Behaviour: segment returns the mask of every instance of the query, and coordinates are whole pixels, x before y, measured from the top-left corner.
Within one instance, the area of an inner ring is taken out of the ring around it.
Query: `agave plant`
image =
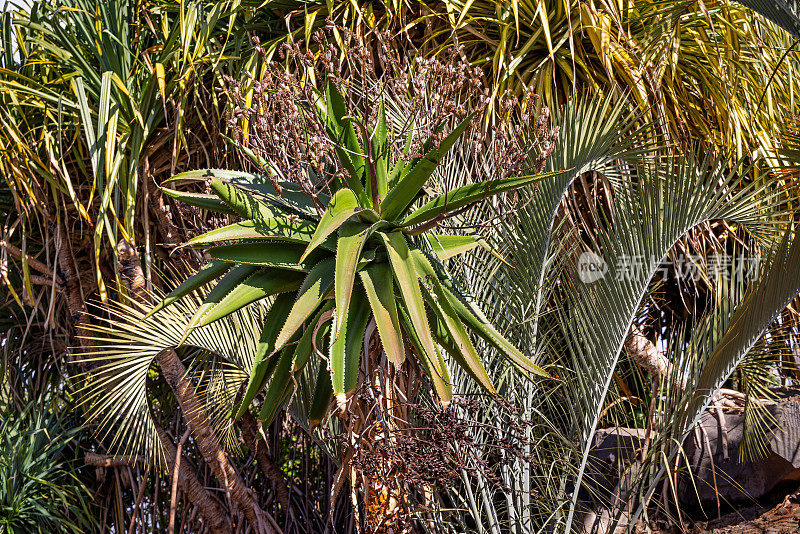
[[[328,83],[318,105],[305,111],[320,114],[341,170],[323,189],[283,179],[277,167],[264,164],[262,174],[220,170],[198,170],[175,175],[173,182],[208,180],[214,195],[189,194],[171,190],[166,193],[189,204],[226,214],[233,214],[244,219],[191,239],[190,246],[209,247],[210,263],[182,284],[151,311],[154,315],[202,286],[219,279],[187,326],[184,337],[261,299],[271,299],[245,389],[233,416],[239,419],[263,390],[258,418],[267,425],[292,395],[304,368],[315,353],[326,360],[310,387],[314,392],[307,416],[311,426],[322,421],[334,399],[344,420],[348,409],[360,410],[357,399],[351,405],[351,393],[377,370],[389,377],[409,369],[423,369],[443,407],[448,405],[453,395],[446,355],[489,393],[496,393],[469,333],[483,339],[528,376],[547,374],[509,341],[489,321],[473,299],[449,276],[444,261],[483,244],[478,236],[454,236],[432,231],[447,217],[487,198],[537,182],[544,175],[498,178],[457,188],[426,198],[425,186],[447,153],[472,122],[474,114],[467,115],[450,131],[421,141],[421,154],[411,152],[414,129],[409,129],[404,149],[398,153],[390,148],[398,145],[383,105],[379,106],[374,126],[367,126],[368,113],[348,108],[347,101],[335,84]],[[398,407],[391,401],[382,410],[392,414]],[[407,383],[397,398],[410,399]],[[374,332],[379,345],[370,345]],[[370,417],[362,414],[359,425]],[[387,432],[398,423],[388,423]]]
[[[443,261],[481,245],[479,237],[442,235],[430,231],[450,213],[488,198],[541,180],[540,175],[498,179],[461,187],[419,203],[424,187],[446,153],[466,129],[474,115],[468,116],[438,143],[427,140],[428,152],[420,157],[390,159],[389,130],[383,109],[373,131],[354,127],[361,119],[346,116],[345,100],[334,84],[327,84],[325,116],[328,135],[342,143],[336,150],[346,173],[331,186],[331,195],[306,196],[298,185],[280,180],[276,171],[263,174],[217,170],[192,171],[176,175],[172,181],[209,180],[215,195],[184,194],[173,190],[168,193],[190,204],[225,213],[234,213],[244,219],[192,239],[191,246],[210,246],[211,263],[186,281],[153,310],[153,314],[207,283],[221,278],[186,328],[208,325],[257,300],[275,296],[261,335],[253,369],[236,415],[247,409],[256,396],[268,385],[259,419],[269,422],[291,393],[292,374],[302,369],[314,351],[313,333],[330,320],[327,366],[330,374],[319,377],[315,395],[320,412],[310,415],[312,422],[321,420],[332,394],[340,405],[357,385],[365,328],[374,319],[386,357],[395,367],[401,367],[409,354],[418,359],[430,379],[441,402],[446,405],[452,398],[450,379],[440,348],[490,392],[495,392],[467,331],[477,334],[526,373],[545,376],[544,372],[493,327],[474,301],[448,275]],[[326,206],[320,215],[319,202]]]

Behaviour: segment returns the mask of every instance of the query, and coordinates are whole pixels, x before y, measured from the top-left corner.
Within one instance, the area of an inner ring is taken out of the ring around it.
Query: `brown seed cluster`
[[[304,51],[299,44],[282,46],[279,61],[264,61],[263,75],[242,81],[226,77],[226,92],[231,103],[228,124],[235,140],[270,167],[273,177],[300,185],[315,200],[320,193],[328,194],[332,181],[343,177],[347,151],[335,150],[344,145],[343,140],[331,137],[325,123],[326,105],[324,91],[327,84],[335,86],[344,97],[347,114],[360,139],[371,139],[382,106],[385,110],[389,130],[391,161],[406,160],[419,157],[436,148],[444,137],[471,113],[476,112],[469,128],[471,158],[476,161],[474,181],[540,171],[552,148],[558,130],[549,130],[550,114],[531,90],[520,96],[507,93],[502,97],[496,127],[481,127],[490,94],[481,69],[470,66],[459,43],[435,57],[411,57],[391,34],[376,31],[365,36],[358,36],[329,22],[327,26],[314,34],[312,47]],[[257,38],[252,38],[256,52],[266,54]],[[372,146],[361,146],[362,152],[369,154]],[[481,175],[488,170],[492,175]]]
[[[558,127],[550,129],[550,110],[545,106],[537,106],[541,98],[530,87],[520,100],[507,90],[500,100],[501,126],[495,128],[495,139],[494,156],[502,165],[497,169],[501,178],[515,177],[524,174],[542,172],[547,159],[551,153],[559,131]]]
[[[366,439],[370,446],[356,446],[350,464],[358,472],[386,478],[401,476],[408,488],[438,487],[443,488],[457,485],[463,471],[483,478],[501,491],[511,491],[501,480],[498,470],[517,461],[533,463],[534,459],[526,454],[527,435],[533,422],[522,419],[516,409],[501,398],[485,399],[456,397],[446,409],[407,402],[406,407],[413,424],[388,432],[379,421],[374,421],[361,437]],[[487,443],[478,443],[472,438],[476,425],[481,426],[479,414],[489,410],[496,412],[499,420],[505,422],[502,428],[488,429],[496,438]],[[363,390],[359,395],[359,400],[368,406],[374,403],[373,397]],[[347,437],[343,434],[334,436],[343,447],[347,447]]]
[[[265,75],[259,79],[253,78],[243,83],[229,76],[225,77],[229,99],[232,103],[228,125],[235,141],[250,151],[269,169],[275,181],[279,178],[299,185],[313,198],[326,189],[325,177],[320,171],[330,166],[334,162],[331,156],[332,146],[327,134],[323,118],[313,108],[321,100],[311,81],[276,62],[265,62]],[[304,55],[292,54],[293,58],[302,65],[309,59]],[[259,44],[258,38],[254,36],[253,41],[257,51],[265,53]]]

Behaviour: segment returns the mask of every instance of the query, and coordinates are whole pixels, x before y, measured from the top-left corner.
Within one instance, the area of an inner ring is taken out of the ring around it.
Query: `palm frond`
[[[201,290],[181,299],[172,306],[148,316],[149,308],[139,304],[110,303],[107,308],[108,317],[99,317],[91,329],[92,350],[82,356],[85,361],[95,362],[95,368],[89,374],[87,384],[81,392],[84,404],[88,405],[90,417],[96,419],[100,435],[108,441],[109,449],[116,454],[141,454],[154,461],[161,461],[161,451],[152,416],[147,384],[156,355],[163,350],[185,347],[195,349],[192,354],[199,358],[191,367],[189,379],[207,371],[211,376],[200,377],[201,391],[215,426],[224,438],[231,425],[225,423],[240,388],[252,371],[259,335],[267,304],[263,301],[251,304],[230,315],[229,319],[193,329],[182,344],[185,328],[203,301],[204,294]]]
[[[767,19],[776,24],[794,36],[795,38],[800,39],[800,4],[795,0],[737,0],[739,3],[752,9]]]

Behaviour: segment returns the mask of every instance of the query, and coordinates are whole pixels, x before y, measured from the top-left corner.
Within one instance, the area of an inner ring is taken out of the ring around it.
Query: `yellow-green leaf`
[[[390,261],[394,278],[400,291],[402,299],[409,317],[409,321],[419,342],[422,352],[420,356],[432,364],[442,379],[446,374],[446,368],[438,369],[436,362],[441,358],[438,354],[438,350],[432,337],[418,280],[418,274],[415,267],[415,261],[411,254],[403,234],[399,232],[391,232],[387,234],[380,234],[384,240]]]
[[[464,326],[449,301],[438,277],[425,256],[419,251],[413,251],[419,271],[425,275],[425,280],[429,282],[430,293],[425,293],[426,298],[439,323],[435,325],[434,333],[443,342],[442,344],[456,361],[491,394],[497,393]]]
[[[439,234],[424,234],[440,261],[443,261],[449,258],[467,251],[479,246],[479,239],[472,236],[446,235]]]
[[[388,263],[376,263],[361,271],[360,274],[376,323],[383,347],[390,361],[396,366],[400,366],[405,360],[405,349],[395,298],[391,269]]]
[[[337,338],[342,330],[345,311],[348,308],[362,251],[366,241],[375,230],[385,224],[381,221],[367,227],[357,223],[347,223],[342,226],[339,235],[336,252],[335,280],[334,289],[336,311],[332,335]]]
[[[326,258],[318,263],[310,270],[298,292],[298,297],[291,310],[276,341],[276,345],[278,349],[282,348],[289,339],[297,330],[319,306],[323,300],[330,292],[333,286],[335,262],[334,258]]]
[[[416,328],[411,319],[408,311],[402,303],[399,307],[400,313],[400,317],[404,325],[409,338],[419,358],[432,381],[436,394],[444,408],[452,401],[452,383],[446,366],[436,345],[434,345],[434,351],[432,356],[428,355],[419,338]]]
[[[301,261],[326,239],[330,234],[338,229],[343,223],[360,209],[355,195],[350,189],[342,189],[336,192],[330,202],[326,211],[321,218],[316,229],[311,241],[299,261]]]
[[[359,366],[364,334],[370,313],[370,306],[360,290],[352,295],[351,301],[344,320],[345,325],[339,336],[335,340],[332,332],[330,345],[329,362],[333,389],[340,406],[345,398],[345,394],[353,390],[357,384]]]

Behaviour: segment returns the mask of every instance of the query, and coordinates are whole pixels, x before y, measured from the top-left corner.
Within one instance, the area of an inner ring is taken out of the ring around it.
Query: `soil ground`
[[[702,522],[695,522],[683,528],[677,526],[655,525],[650,529],[637,528],[637,533],[652,532],[656,534],[674,534],[682,532],[687,532],[691,534],[711,533],[718,534],[800,534],[800,487],[795,487],[791,493],[782,498],[778,495],[771,501],[746,506],[721,516],[720,518]]]

